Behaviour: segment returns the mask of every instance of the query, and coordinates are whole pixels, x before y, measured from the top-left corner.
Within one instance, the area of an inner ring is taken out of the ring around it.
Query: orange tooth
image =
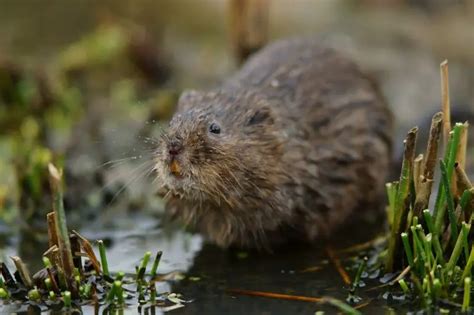
[[[170,168],[171,172],[175,175],[179,175],[180,173],[180,169],[181,169],[177,161],[175,160],[173,160],[170,165]]]

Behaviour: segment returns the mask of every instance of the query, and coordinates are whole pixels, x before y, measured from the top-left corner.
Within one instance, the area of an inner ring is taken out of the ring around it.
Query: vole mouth
[[[178,159],[172,158],[169,164],[169,166],[170,174],[177,178],[182,178],[181,166],[177,160]]]

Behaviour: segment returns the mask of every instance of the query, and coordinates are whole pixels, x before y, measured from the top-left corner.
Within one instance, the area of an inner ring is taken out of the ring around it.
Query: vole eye
[[[215,123],[211,123],[209,127],[209,131],[212,133],[216,134],[220,134],[221,130],[219,125]]]

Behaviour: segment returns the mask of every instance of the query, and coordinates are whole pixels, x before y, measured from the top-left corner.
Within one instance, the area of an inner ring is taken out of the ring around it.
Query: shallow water
[[[184,299],[191,301],[180,309],[173,310],[173,314],[312,314],[319,309],[331,314],[336,312],[335,307],[307,302],[291,301],[231,294],[229,290],[235,289],[261,291],[313,297],[331,296],[343,300],[347,298],[349,290],[326,253],[326,244],[312,247],[302,244],[297,244],[276,250],[272,253],[261,253],[236,249],[223,250],[212,245],[206,244],[200,236],[187,233],[179,229],[161,229],[156,218],[139,215],[120,218],[113,229],[98,232],[95,225],[80,230],[82,234],[90,240],[103,239],[109,245],[107,255],[111,272],[125,271],[132,274],[146,251],[156,252],[161,249],[164,253],[159,268],[160,273],[173,273],[173,280],[158,283],[158,292],[170,292],[181,293]],[[363,299],[359,304],[370,303],[361,309],[364,313],[390,313],[394,306],[397,311],[405,310],[403,303],[392,303],[381,297],[386,290],[366,290],[381,285],[379,281],[366,276],[366,287],[357,289],[356,294]],[[46,248],[46,244],[39,242],[35,243],[21,238],[15,238],[13,243],[3,249],[2,256],[7,257],[16,253],[29,253],[28,264],[32,271],[40,268],[38,258]],[[356,227],[342,231],[340,239],[334,241],[334,250],[368,240],[375,234],[365,235]],[[361,257],[364,253],[338,254],[351,277],[355,275],[354,263],[350,256]],[[137,305],[132,304],[124,310],[124,314],[134,314],[140,311]],[[27,306],[23,305],[19,314],[32,314],[39,313],[38,309],[32,308],[25,310]],[[94,306],[83,306],[82,311],[86,314],[95,314]],[[2,309],[3,314],[19,308],[11,305]],[[99,313],[108,313],[100,308]],[[36,254],[30,250],[36,248]],[[154,311],[159,314],[160,309]]]

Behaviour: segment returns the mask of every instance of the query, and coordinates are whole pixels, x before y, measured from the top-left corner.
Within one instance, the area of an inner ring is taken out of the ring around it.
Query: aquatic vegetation
[[[45,215],[41,209],[46,209],[50,203],[47,192],[48,186],[48,180],[44,170],[49,162],[54,161],[60,165],[64,156],[59,148],[52,149],[64,136],[68,135],[75,119],[81,116],[81,108],[82,98],[77,89],[61,78],[52,75],[46,71],[31,71],[20,65],[12,62],[0,62],[0,127],[3,131],[0,135],[0,192],[0,218],[10,223],[15,216],[20,215],[28,224]]]
[[[387,184],[388,204],[388,219],[390,226],[390,232],[387,251],[383,253],[385,257],[385,271],[390,272],[403,269],[402,274],[396,279],[403,293],[408,297],[426,308],[446,306],[458,307],[465,311],[470,311],[471,271],[474,260],[474,246],[471,232],[472,214],[474,207],[474,188],[464,170],[466,158],[467,134],[468,123],[457,123],[451,128],[447,68],[447,63],[443,62],[441,66],[442,81],[443,111],[433,115],[429,140],[425,153],[415,157],[418,128],[411,129],[405,140],[404,156],[399,180]],[[437,161],[440,138],[444,138],[444,149],[440,155],[441,159]],[[437,188],[433,191],[436,169],[439,169],[440,179]]]
[[[186,302],[178,295],[174,293],[156,293],[156,282],[160,280],[157,271],[162,255],[161,251],[157,252],[149,272],[147,272],[151,257],[151,252],[146,252],[135,274],[127,274],[120,272],[113,274],[109,271],[109,265],[103,240],[97,240],[100,256],[100,262],[96,256],[91,243],[76,231],[68,232],[63,201],[62,172],[49,163],[49,178],[51,189],[53,193],[53,212],[47,214],[49,248],[43,255],[44,268],[32,275],[20,257],[11,257],[16,268],[16,272],[12,274],[4,262],[0,262],[0,298],[4,305],[16,301],[57,309],[72,310],[86,303],[91,303],[113,309],[125,308],[128,304],[138,305],[143,308],[163,307],[169,309],[183,307]]]

